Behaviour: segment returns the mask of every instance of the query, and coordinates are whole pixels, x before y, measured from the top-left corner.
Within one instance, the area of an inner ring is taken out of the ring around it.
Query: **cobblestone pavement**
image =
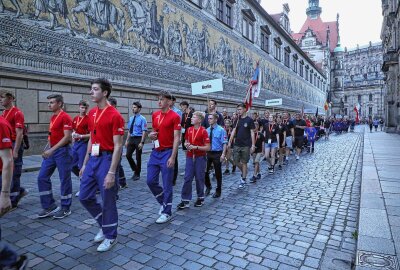
[[[173,220],[168,224],[155,224],[159,208],[145,183],[145,173],[139,182],[129,181],[129,188],[120,192],[119,209],[119,233],[118,244],[109,252],[100,254],[96,252],[97,245],[91,241],[98,229],[75,197],[73,201],[72,215],[62,220],[36,219],[36,214],[39,210],[39,201],[36,185],[37,172],[23,173],[23,184],[31,190],[30,195],[22,200],[20,208],[1,219],[3,238],[20,252],[27,253],[31,259],[30,266],[35,269],[211,269],[351,269],[355,257],[356,241],[352,236],[357,227],[360,188],[362,136],[361,132],[330,136],[330,141],[321,141],[316,144],[316,151],[313,155],[305,154],[297,162],[292,159],[290,164],[271,176],[264,174],[261,180],[244,190],[237,190],[239,173],[223,177],[223,195],[220,199],[207,198],[203,208],[191,207],[182,211],[175,211]],[[179,176],[174,195],[174,208],[179,202],[183,176]],[[58,199],[59,180],[53,177],[54,191]],[[181,153],[179,166],[183,172],[184,159]],[[129,178],[128,166],[125,158],[123,164]],[[74,190],[78,190],[78,180],[74,179]],[[144,167],[148,159],[148,153],[144,158]]]

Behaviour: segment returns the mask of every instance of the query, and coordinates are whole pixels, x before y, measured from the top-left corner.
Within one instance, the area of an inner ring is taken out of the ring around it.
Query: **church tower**
[[[346,74],[344,64],[344,60],[345,50],[341,46],[339,28],[339,13],[337,16],[337,26],[338,38],[336,47],[334,50],[331,60],[332,61],[331,66],[331,91],[330,96],[332,104],[332,114],[339,114],[344,115],[344,78]]]
[[[319,0],[309,0],[309,6],[306,11],[307,16],[311,19],[315,19],[319,18],[323,8],[319,7]]]

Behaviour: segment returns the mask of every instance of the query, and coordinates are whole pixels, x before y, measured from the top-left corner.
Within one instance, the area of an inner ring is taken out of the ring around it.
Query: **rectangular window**
[[[308,82],[308,80],[309,76],[308,78],[309,71],[307,67],[306,66],[305,73],[305,78]]]
[[[369,116],[372,116],[373,112],[373,108],[371,107],[369,107]]]
[[[224,7],[224,1],[222,0],[218,0],[217,11],[217,19],[221,20],[222,21],[223,21]]]
[[[281,61],[281,46],[277,43],[275,43],[274,46],[274,54],[276,55],[274,55],[277,60],[280,61]]]
[[[230,27],[232,27],[232,4],[228,1],[230,0],[217,0],[217,12],[216,16],[218,20],[224,23]]]
[[[361,95],[358,95],[358,103],[361,103]]]
[[[250,19],[244,16],[242,22],[242,35],[246,38],[251,41],[253,41],[254,24],[253,23]]]
[[[226,24],[230,26],[232,25],[232,9],[230,5],[228,4],[226,4]]]
[[[290,67],[290,53],[285,50],[284,55],[284,62],[285,66]]]
[[[296,73],[298,72],[298,66],[297,59],[293,58],[292,64],[293,62],[292,67],[293,71]]]
[[[303,77],[304,75],[304,65],[302,64],[300,64],[300,76]]]
[[[348,96],[344,96],[344,101],[347,102],[348,100]]]
[[[263,32],[261,32],[261,49],[267,52],[268,54],[269,52],[269,35],[267,33]]]

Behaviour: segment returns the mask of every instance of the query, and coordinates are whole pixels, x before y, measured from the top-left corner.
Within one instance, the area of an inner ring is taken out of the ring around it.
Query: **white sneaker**
[[[180,172],[180,176],[184,176],[185,174],[185,172],[182,172],[181,174]]]
[[[97,243],[99,243],[103,241],[104,239],[105,241],[105,237],[101,228],[94,238],[94,242]]]
[[[97,251],[100,252],[104,252],[109,250],[117,243],[117,239],[104,239],[102,243],[98,246]]]
[[[296,160],[299,160],[299,156],[297,154],[296,156]]]
[[[158,214],[161,215],[163,210],[164,210],[164,206],[162,205],[161,204]]]
[[[78,191],[77,193],[76,191],[75,197],[79,197],[80,191]]]
[[[159,218],[156,221],[157,224],[162,224],[167,222],[173,217],[169,215],[162,213],[164,214],[161,214]]]

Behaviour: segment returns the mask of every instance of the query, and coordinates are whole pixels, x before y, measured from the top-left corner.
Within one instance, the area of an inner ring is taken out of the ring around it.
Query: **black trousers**
[[[212,163],[214,168],[217,184],[216,192],[221,193],[222,185],[222,170],[221,165],[222,165],[220,160],[222,153],[222,151],[211,151],[207,153],[207,162],[205,178],[205,185],[206,187],[211,189],[211,183],[209,175],[210,168]]]
[[[131,168],[135,175],[140,176],[141,168],[141,163],[142,149],[139,149],[138,147],[141,141],[142,137],[140,136],[136,136],[134,137],[130,137],[128,141],[126,156],[126,157]],[[135,151],[136,151],[136,164],[132,156]]]

